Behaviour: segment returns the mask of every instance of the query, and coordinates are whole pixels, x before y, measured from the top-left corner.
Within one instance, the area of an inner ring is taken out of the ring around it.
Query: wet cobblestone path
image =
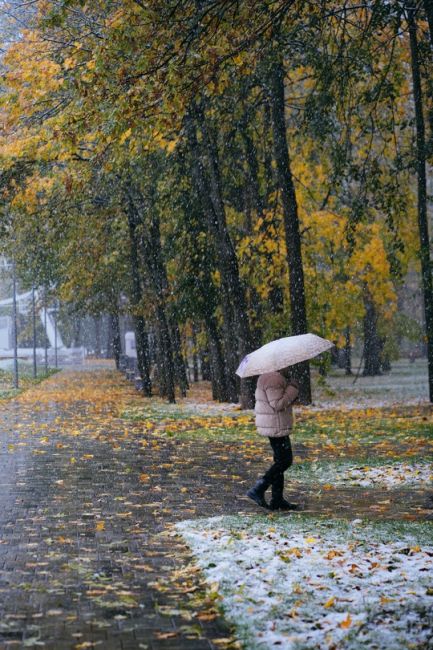
[[[187,549],[172,537],[158,535],[173,518],[184,518],[195,514],[181,490],[187,482],[169,472],[175,445],[154,445],[134,435],[134,427],[112,417],[111,410],[118,390],[126,394],[131,390],[116,373],[82,371],[60,373],[15,400],[0,404],[0,499],[0,648],[45,648],[60,650],[73,648],[130,649],[186,648],[195,650],[223,647],[229,634],[223,623],[201,603],[193,617],[185,608],[200,590],[199,580],[181,573],[188,559]],[[174,574],[178,578],[163,590],[157,580]]]
[[[0,403],[0,649],[41,647],[56,650],[95,648],[107,649],[192,650],[231,647],[230,632],[216,612],[214,604],[206,600],[199,573],[190,569],[188,549],[173,535],[172,524],[181,519],[242,512],[250,514],[258,511],[243,494],[268,463],[269,453],[264,441],[257,442],[264,455],[235,440],[230,442],[160,437],[147,429],[144,423],[127,421],[119,417],[119,401],[137,400],[137,393],[117,373],[107,370],[86,370],[74,372],[64,371],[11,401]],[[376,516],[387,517],[424,518],[430,512],[425,491],[395,492],[372,490],[360,498],[355,490],[344,489],[317,494],[307,487],[300,495],[289,491],[289,498],[303,500],[307,513],[343,516]]]

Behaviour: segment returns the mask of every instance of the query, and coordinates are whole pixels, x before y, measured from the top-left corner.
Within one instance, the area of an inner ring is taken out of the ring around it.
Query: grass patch
[[[297,419],[294,432],[298,439],[307,440],[329,438],[333,443],[350,441],[354,436],[357,440],[368,443],[379,441],[388,435],[396,436],[400,439],[410,435],[433,439],[433,423],[432,414],[427,414],[422,411],[408,408],[406,414],[388,412],[377,409],[368,409],[364,411],[332,412],[323,411],[317,413],[303,414]]]
[[[306,409],[297,416],[293,436],[300,441],[328,440],[333,443],[348,442],[354,438],[361,442],[370,443],[379,441],[389,434],[400,439],[409,435],[433,439],[433,414],[426,409],[408,408],[398,412],[391,412],[379,409],[369,409],[357,411],[337,412],[322,411],[318,412],[310,412]],[[201,411],[196,409],[183,408],[177,405],[158,404],[125,409],[120,416],[126,420],[149,422],[156,425],[187,421],[189,426],[178,431],[181,435],[206,436],[209,432],[212,436],[235,437],[255,432],[254,415],[242,413],[217,414],[210,409]],[[177,430],[173,429],[170,434],[175,434]]]
[[[412,522],[395,519],[383,521],[360,519],[350,521],[345,518],[330,520],[328,515],[314,516],[300,512],[290,513],[290,517],[272,514],[266,515],[230,515],[199,519],[183,522],[176,527],[183,531],[190,526],[197,530],[210,530],[220,528],[227,531],[235,537],[242,538],[243,531],[256,535],[269,535],[269,528],[277,527],[279,533],[289,537],[296,531],[306,536],[315,535],[327,535],[330,530],[340,541],[348,543],[357,539],[363,543],[367,540],[386,544],[398,540],[405,543],[431,546],[433,538],[433,521],[417,522]]]
[[[353,411],[314,411],[304,408],[298,411],[291,438],[294,445],[301,449],[304,457],[316,460],[324,458],[356,458],[358,462],[370,462],[371,457],[382,460],[388,458],[404,460],[408,458],[419,459],[433,451],[433,412],[430,406],[414,406],[395,409],[365,409]],[[247,443],[251,451],[261,448],[264,439],[257,434],[252,412],[218,411],[210,406],[191,408],[187,406],[150,402],[143,406],[127,408],[120,414],[124,419],[143,423],[145,429],[163,437],[185,439],[198,439],[211,442],[234,443],[241,441]]]
[[[134,407],[126,409],[121,413],[121,418],[132,421],[151,421],[156,423],[164,421],[168,422],[186,419],[193,417],[196,413],[181,409],[175,405],[155,405],[143,407]]]
[[[170,430],[166,432],[167,437],[192,438],[198,438],[210,441],[215,440],[225,442],[233,442],[237,440],[248,440],[255,439],[257,435],[254,425],[240,425],[231,427],[214,425],[216,426],[193,428],[188,427],[179,431],[172,431]]]
[[[39,384],[61,370],[57,368],[48,368],[47,374],[39,368],[37,378],[33,377],[33,368],[27,364],[20,364],[18,369],[19,389],[14,389],[13,384],[14,376],[11,370],[0,369],[0,399],[11,399],[31,387]]]

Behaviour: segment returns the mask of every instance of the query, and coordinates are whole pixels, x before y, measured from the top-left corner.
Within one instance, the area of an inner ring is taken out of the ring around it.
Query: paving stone
[[[208,650],[214,646],[210,642],[187,638],[180,631],[175,643],[156,639],[155,635],[175,630],[173,619],[157,614],[156,606],[175,602],[178,607],[188,607],[189,597],[173,586],[170,593],[161,593],[151,584],[168,572],[181,568],[190,557],[181,543],[155,537],[169,521],[182,518],[182,508],[189,512],[178,492],[178,478],[174,481],[167,466],[176,450],[171,440],[167,448],[144,453],[136,436],[118,450],[111,444],[80,432],[75,436],[64,432],[77,420],[88,432],[101,427],[100,415],[91,420],[99,405],[83,399],[82,387],[105,378],[99,374],[83,372],[79,374],[63,372],[51,378],[40,389],[53,391],[53,401],[45,408],[39,407],[36,390],[34,403],[26,399],[5,402],[0,405],[0,648],[42,647],[46,650],[70,650],[86,643],[102,650],[137,650],[141,647],[178,648],[185,650]],[[125,422],[109,422],[110,436],[121,435]],[[144,472],[153,475],[150,486],[141,484],[137,477]],[[228,635],[225,622],[219,621],[220,636]],[[194,487],[194,476],[188,476],[188,484]],[[57,394],[61,391],[68,396],[65,402]]]

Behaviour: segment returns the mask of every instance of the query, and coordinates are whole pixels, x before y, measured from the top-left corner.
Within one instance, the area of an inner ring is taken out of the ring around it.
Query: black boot
[[[269,509],[269,507],[264,497],[265,491],[269,487],[269,483],[265,479],[261,479],[245,494],[249,497],[259,505],[264,508]]]
[[[279,510],[294,511],[299,509],[298,505],[291,503],[287,501],[283,498],[284,480],[284,475],[281,475],[276,479],[272,485],[272,496],[271,501],[269,507],[272,510]]]
[[[286,501],[282,496],[281,498],[278,502],[273,499],[272,498],[269,507],[272,510],[278,510],[295,511],[300,509],[299,505]]]

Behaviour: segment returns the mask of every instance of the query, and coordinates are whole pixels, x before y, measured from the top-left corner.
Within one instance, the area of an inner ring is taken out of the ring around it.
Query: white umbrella
[[[329,349],[335,345],[328,340],[311,333],[305,334],[278,339],[268,343],[243,358],[236,372],[241,378],[258,375],[279,370],[284,368],[312,358]]]

